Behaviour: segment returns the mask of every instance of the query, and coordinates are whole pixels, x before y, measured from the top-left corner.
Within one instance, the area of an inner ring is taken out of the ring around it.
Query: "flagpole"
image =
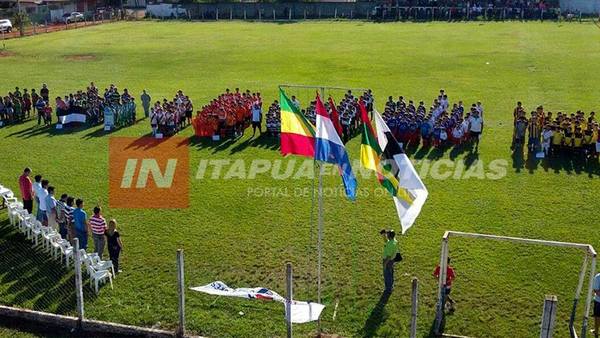
[[[318,288],[318,293],[317,297],[318,303],[322,303],[321,292],[321,286],[322,278],[321,280],[322,260],[322,252],[323,230],[324,211],[323,210],[323,185],[324,163],[319,163],[319,174],[318,197],[318,237],[317,241],[318,253],[318,266],[317,270]],[[320,337],[321,331],[321,322],[319,317],[318,324],[318,333]],[[325,88],[321,87],[321,95],[323,96],[325,93]]]
[[[318,265],[317,269],[318,289],[318,298],[317,296],[318,303],[321,303],[321,288],[322,252],[323,230],[323,182],[324,164],[319,162],[319,174],[318,197],[318,236],[317,240],[318,254]],[[320,335],[321,329],[320,320],[319,318],[318,325],[318,330]]]

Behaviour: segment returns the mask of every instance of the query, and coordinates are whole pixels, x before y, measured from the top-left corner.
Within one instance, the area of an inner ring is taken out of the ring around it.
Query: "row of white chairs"
[[[34,247],[41,247],[41,250],[48,253],[54,259],[65,263],[67,269],[71,269],[71,263],[75,263],[75,249],[70,242],[62,238],[56,229],[49,226],[45,226],[24,208],[22,203],[17,200],[11,190],[0,185],[0,195],[2,198],[2,205],[7,209],[10,224],[20,231],[27,239],[32,241]],[[85,267],[85,272],[89,275],[90,287],[94,288],[96,295],[99,291],[99,284],[109,281],[112,290],[115,273],[112,261],[102,261],[97,253],[88,253],[83,249],[79,250],[81,261]]]

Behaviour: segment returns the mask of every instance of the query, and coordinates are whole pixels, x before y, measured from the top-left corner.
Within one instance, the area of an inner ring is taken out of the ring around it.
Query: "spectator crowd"
[[[51,227],[59,232],[61,238],[70,241],[73,245],[73,240],[77,237],[81,249],[88,250],[88,239],[91,235],[94,246],[94,251],[102,259],[106,246],[114,268],[118,273],[119,255],[123,247],[117,228],[117,223],[115,219],[106,220],[102,213],[101,206],[94,206],[93,213],[89,218],[85,208],[84,199],[76,198],[66,193],[59,194],[56,188],[50,184],[49,180],[40,174],[34,175],[34,181],[31,180],[32,172],[30,168],[25,168],[18,181],[24,209],[45,227]]]
[[[472,0],[468,1],[462,0],[401,0],[395,1],[387,0],[383,5],[375,7],[375,19],[401,19],[428,20],[476,20],[485,19],[489,20],[532,19],[536,20],[555,19],[560,15],[560,4],[558,0]]]

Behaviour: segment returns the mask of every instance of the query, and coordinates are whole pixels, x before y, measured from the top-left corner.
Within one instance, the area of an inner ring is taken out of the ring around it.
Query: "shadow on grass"
[[[388,315],[385,311],[385,307],[388,301],[391,294],[384,292],[380,297],[378,302],[371,312],[369,316],[366,321],[362,330],[362,337],[370,338],[375,336],[378,328],[386,319]]]
[[[436,331],[436,320],[435,317],[430,327],[429,333],[428,333],[427,337],[437,337],[441,336],[437,334]],[[440,331],[442,334],[445,330],[446,320],[446,316],[445,314],[442,318],[442,321],[440,327]]]
[[[230,138],[218,141],[214,141],[208,137],[200,137],[194,136],[190,138],[189,144],[190,146],[200,150],[212,150],[213,154],[229,150],[230,154],[234,154],[242,151],[250,147],[271,150],[278,150],[280,145],[279,137],[270,135],[264,133],[244,139],[244,137],[236,138]]]
[[[34,125],[28,128],[13,132],[7,135],[6,138],[14,137],[23,138],[30,138],[42,135],[52,136],[65,135],[77,133],[91,128],[95,128],[95,126],[90,126],[86,124],[81,124],[65,127],[62,129],[56,129],[56,125],[52,124],[47,126],[43,125]],[[98,131],[103,131],[101,127]],[[103,135],[98,134],[99,137]],[[85,136],[93,134],[91,133]]]
[[[280,146],[279,142],[279,138],[275,136],[270,136],[264,133],[257,137],[253,136],[243,142],[239,143],[230,150],[230,154],[234,154],[241,151],[245,150],[247,147],[251,147],[270,150],[277,150]]]
[[[116,128],[109,131],[104,131],[104,124],[98,124],[90,125],[86,123],[75,123],[63,126],[63,129],[56,129],[56,124],[46,125],[39,125],[35,124],[28,128],[13,132],[7,135],[5,138],[16,137],[26,139],[42,135],[53,136],[65,135],[79,133],[87,130],[91,130],[90,132],[82,136],[83,139],[89,139],[99,137],[103,137],[112,133],[112,132],[132,126],[145,119],[145,118],[136,121],[136,123]],[[10,125],[3,128],[5,128],[20,125],[22,124],[12,124]]]
[[[189,143],[190,147],[197,148],[199,150],[212,149],[214,154],[227,149],[237,141],[234,138],[216,141],[214,141],[209,137],[205,137],[191,136]]]
[[[165,137],[161,139],[158,139],[153,136],[151,131],[146,134],[137,138],[137,139],[133,140],[127,145],[125,149],[142,150],[148,150],[153,148],[159,145],[164,142],[169,141],[173,137],[179,137],[180,142],[177,143],[177,147],[188,146],[188,144],[191,144],[190,139],[186,137],[182,137],[175,135],[176,136]]]
[[[52,259],[50,254],[39,246],[33,247],[29,240],[28,240],[6,220],[0,223],[0,254],[2,261],[0,268],[0,303],[10,306],[14,306],[58,314],[76,315],[76,304],[75,277],[73,266],[68,270],[61,262]],[[93,302],[96,298],[95,293],[87,287],[84,279],[84,298],[86,303]]]
[[[528,152],[521,146],[514,149],[511,157],[513,162],[512,166],[517,174],[526,169],[531,174],[541,168],[547,172],[551,171],[557,174],[564,172],[568,174],[574,174],[578,175],[585,174],[590,178],[600,176],[600,163],[598,158],[587,158],[581,154],[567,154],[563,153],[547,156],[543,159],[537,158],[534,152]]]

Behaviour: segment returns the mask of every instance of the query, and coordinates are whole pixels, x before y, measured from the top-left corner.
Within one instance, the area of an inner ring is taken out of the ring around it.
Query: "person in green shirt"
[[[382,229],[380,233],[384,238],[385,243],[383,251],[383,267],[384,287],[385,285],[384,293],[390,293],[393,291],[394,277],[394,260],[398,251],[398,243],[395,238],[395,232],[392,230],[387,231]]]

